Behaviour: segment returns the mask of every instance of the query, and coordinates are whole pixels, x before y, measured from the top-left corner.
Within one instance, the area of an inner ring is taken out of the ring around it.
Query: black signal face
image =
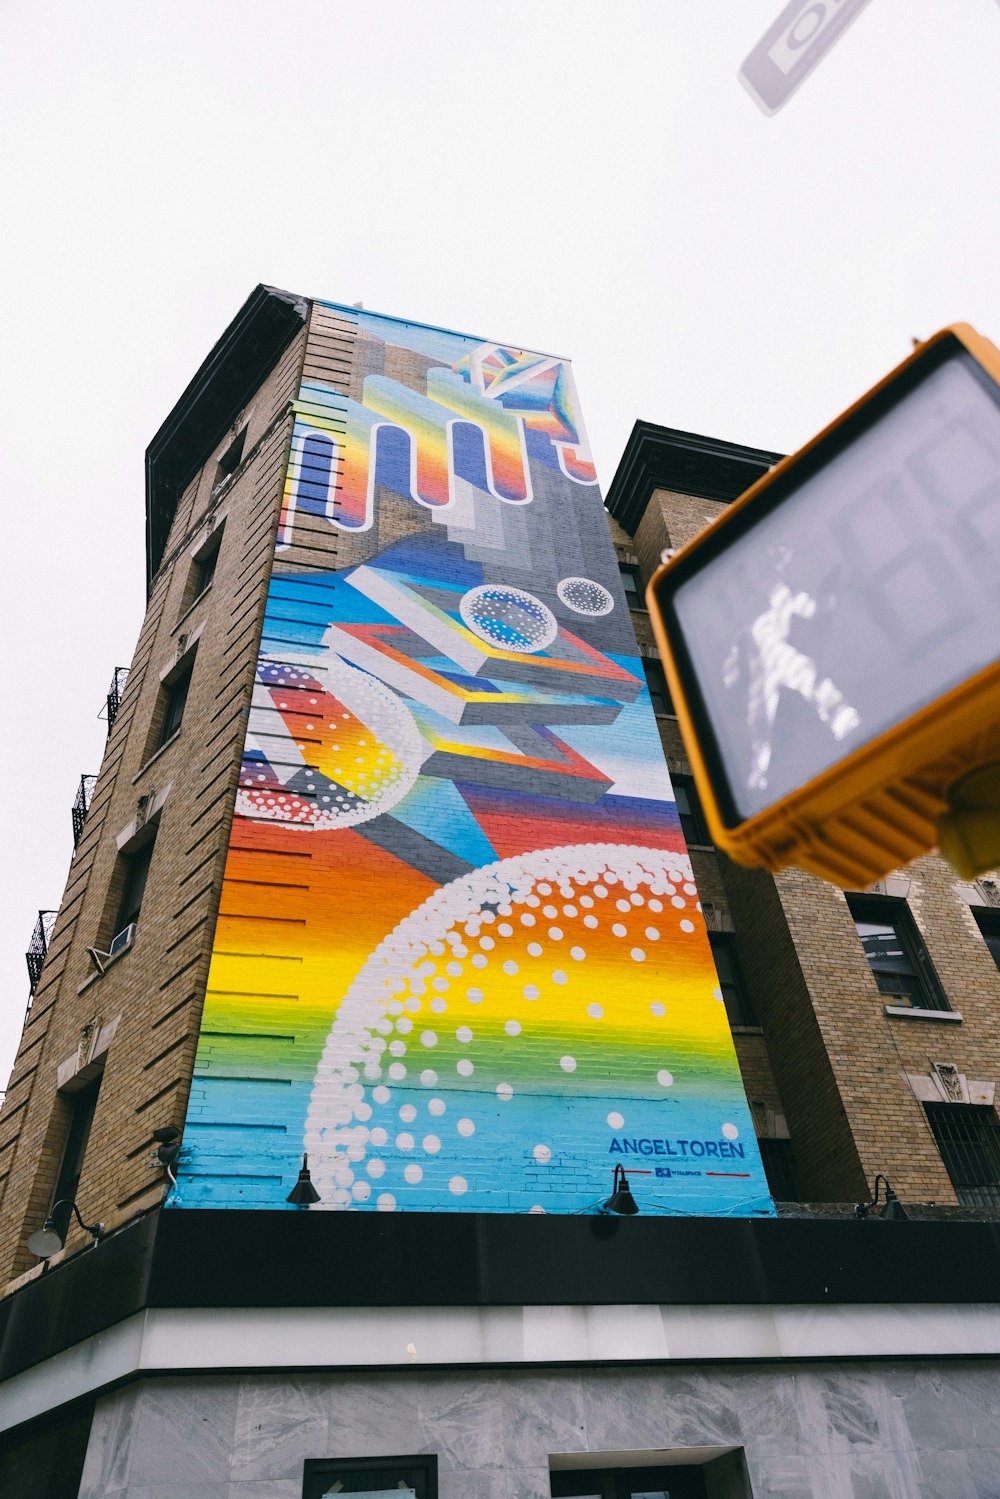
[[[1000,657],[1000,388],[950,334],[889,387],[829,433],[668,573],[659,601],[724,822],[731,827],[761,813]]]

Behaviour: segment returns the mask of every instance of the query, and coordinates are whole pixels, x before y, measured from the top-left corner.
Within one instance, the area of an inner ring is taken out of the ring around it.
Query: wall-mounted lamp
[[[176,1165],[180,1154],[181,1146],[180,1142],[181,1132],[175,1125],[168,1125],[154,1130],[153,1137],[157,1144],[157,1148],[151,1159],[151,1164],[163,1166],[172,1185],[177,1186]]]
[[[296,1183],[286,1198],[287,1202],[299,1208],[308,1208],[311,1204],[320,1201],[320,1195],[311,1182],[311,1177],[308,1167],[308,1157],[304,1153],[302,1166]]]
[[[28,1237],[27,1248],[40,1259],[47,1259],[62,1249],[64,1240],[56,1225],[55,1214],[58,1208],[69,1206],[83,1229],[92,1235],[96,1244],[104,1233],[104,1224],[99,1222],[94,1225],[89,1225],[84,1222],[74,1200],[64,1199],[54,1204],[42,1228],[35,1231]]]
[[[638,1214],[639,1208],[629,1187],[625,1168],[617,1163],[614,1168],[613,1187],[612,1195],[601,1204],[604,1211],[623,1215],[633,1215]]]
[[[873,1197],[871,1203],[858,1203],[855,1208],[856,1217],[866,1220],[876,1216],[884,1221],[899,1221],[908,1220],[909,1216],[894,1191],[885,1175],[880,1173],[875,1176]],[[885,1188],[885,1199],[880,1203],[880,1182]]]

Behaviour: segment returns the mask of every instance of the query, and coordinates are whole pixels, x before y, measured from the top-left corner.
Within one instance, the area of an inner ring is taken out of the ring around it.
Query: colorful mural
[[[301,386],[179,1178],[172,1206],[282,1207],[305,1150],[323,1209],[587,1212],[609,1194],[614,1164],[646,1172],[632,1181],[644,1211],[748,1214],[772,1209],[567,361],[343,308],[338,324],[352,333],[351,373],[342,386],[310,377]]]

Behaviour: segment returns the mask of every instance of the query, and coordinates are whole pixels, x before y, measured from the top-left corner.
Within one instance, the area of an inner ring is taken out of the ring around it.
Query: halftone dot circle
[[[411,1184],[417,1184],[423,1179],[423,1169],[418,1163],[411,1163],[406,1165],[403,1174],[406,1181]]]
[[[685,907],[686,903],[682,896],[675,895],[671,897],[671,903],[675,908],[682,909]]]
[[[564,1072],[571,1073],[576,1070],[577,1064],[576,1059],[569,1055],[565,1055],[560,1058],[560,1066]]]
[[[361,1203],[370,1200],[372,1189],[370,1183],[365,1181],[356,1181],[351,1188],[353,1198]]]
[[[422,1140],[422,1148],[426,1154],[435,1154],[439,1152],[441,1147],[440,1139],[435,1135],[429,1134]]]
[[[643,949],[635,947],[630,950],[630,956],[634,962],[644,962],[646,955]]]
[[[556,588],[557,596],[566,607],[578,614],[591,617],[599,617],[610,613],[614,607],[614,598],[608,589],[600,583],[592,579],[580,576],[570,576],[559,581]]]
[[[448,1185],[451,1193],[457,1196],[464,1195],[468,1188],[468,1182],[464,1177],[456,1175],[451,1178]]]
[[[395,1081],[399,1081],[405,1078],[407,1073],[406,1066],[399,1062],[393,1062],[388,1069],[389,1078]]]
[[[391,1096],[390,1089],[382,1084],[373,1088],[372,1096],[375,1102],[381,1105],[387,1103]]]
[[[436,1085],[438,1080],[438,1075],[433,1069],[426,1069],[420,1073],[420,1081],[423,1086],[428,1087],[432,1087]]]
[[[658,941],[660,936],[659,930],[651,926],[646,928],[644,934],[649,941]]]
[[[387,1131],[383,1128],[379,1126],[372,1129],[369,1137],[372,1144],[377,1147],[383,1147],[388,1139]]]
[[[554,615],[542,601],[524,590],[512,586],[499,584],[483,584],[469,590],[460,600],[459,611],[464,624],[480,639],[491,645],[517,653],[533,653],[543,650],[556,639],[558,628]]]
[[[694,925],[690,920],[682,920],[679,925],[681,930],[687,933],[691,933],[695,930]]]
[[[506,1034],[512,1037],[518,1036],[521,1032],[522,1028],[520,1023],[515,1020],[511,1019],[505,1022],[504,1027]]]
[[[624,1117],[620,1112],[612,1111],[607,1116],[607,1123],[613,1130],[621,1129],[624,1125]]]
[[[432,1116],[439,1117],[446,1112],[446,1104],[444,1100],[440,1098],[433,1098],[428,1103],[428,1111]]]
[[[446,1013],[448,1007],[446,1002],[441,997],[435,997],[430,1002],[430,1007],[431,1011],[437,1014],[441,1014]]]
[[[474,1065],[471,1060],[465,1058],[461,1058],[456,1065],[456,1070],[461,1077],[468,1077],[472,1075],[474,1071]]]
[[[536,1162],[540,1164],[547,1164],[551,1161],[552,1155],[551,1147],[543,1143],[539,1143],[534,1146],[532,1154]]]
[[[417,1111],[415,1106],[411,1104],[406,1104],[401,1107],[399,1111],[399,1117],[404,1122],[412,1122],[416,1117]]]
[[[438,1038],[436,1033],[430,1030],[426,1030],[420,1034],[420,1041],[423,1046],[429,1048],[436,1046],[438,1042]]]
[[[505,1082],[501,1082],[497,1084],[495,1091],[498,1098],[502,1101],[509,1101],[513,1096],[514,1090],[511,1084]]]
[[[567,975],[562,969],[557,969],[552,972],[552,982],[558,985],[565,985],[568,981]]]
[[[585,950],[579,946],[575,946],[570,949],[570,957],[575,961],[581,961],[585,959],[586,955]]]
[[[366,1171],[369,1176],[375,1179],[382,1177],[385,1171],[385,1163],[381,1159],[373,1158],[366,1165]]]
[[[470,1003],[477,1004],[482,1003],[484,996],[483,992],[479,987],[474,987],[467,990],[466,996]]]
[[[655,1001],[650,1003],[649,1007],[650,1011],[654,1016],[661,1017],[665,1015],[666,1011],[665,1006],[662,1002]]]
[[[463,1025],[458,1027],[455,1033],[457,1040],[462,1044],[469,1044],[473,1039],[473,1033],[470,1027]]]
[[[482,969],[487,966],[488,960],[482,953],[476,953],[471,959],[472,966],[478,969]]]
[[[657,1072],[656,1077],[659,1084],[664,1087],[670,1087],[673,1083],[673,1074],[668,1070],[664,1069]]]
[[[543,951],[543,947],[537,942],[528,943],[527,950],[528,954],[533,957],[538,957],[542,955]]]
[[[598,918],[588,914],[583,919],[584,925],[591,929],[597,928],[599,924]]]
[[[727,1122],[722,1125],[721,1131],[724,1137],[728,1140],[733,1141],[737,1139],[739,1135],[739,1128],[733,1123]]]
[[[475,1126],[474,1121],[468,1118],[462,1118],[457,1123],[457,1132],[464,1137],[469,1137],[473,1135],[475,1131]]]
[[[397,1149],[406,1152],[412,1150],[414,1143],[414,1137],[409,1132],[403,1132],[397,1135],[395,1142]]]
[[[611,929],[613,935],[619,938],[624,938],[627,934],[627,927],[621,923],[614,923]]]
[[[396,1199],[394,1195],[390,1193],[383,1193],[378,1196],[376,1206],[379,1211],[388,1212],[393,1212],[396,1208]]]
[[[604,1013],[603,1007],[595,1001],[587,1005],[587,1015],[594,1019],[599,1019],[603,1017]]]
[[[540,991],[537,986],[529,984],[525,986],[522,991],[524,999],[531,1001],[535,1001],[539,999]]]
[[[536,1204],[529,1209],[529,1213],[537,1215],[545,1214],[546,1210],[543,1206]]]

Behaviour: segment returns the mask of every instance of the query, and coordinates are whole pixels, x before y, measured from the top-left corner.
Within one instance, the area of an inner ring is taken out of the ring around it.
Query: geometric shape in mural
[[[559,581],[556,590],[558,597],[568,608],[581,615],[593,617],[600,617],[610,613],[614,606],[613,596],[607,588],[594,580],[582,577],[568,577]]]
[[[506,585],[488,584],[474,588],[464,595],[460,602],[461,617],[472,632],[487,643],[505,650],[527,654],[544,650],[557,638],[558,626],[554,616],[544,603],[524,590]]]

